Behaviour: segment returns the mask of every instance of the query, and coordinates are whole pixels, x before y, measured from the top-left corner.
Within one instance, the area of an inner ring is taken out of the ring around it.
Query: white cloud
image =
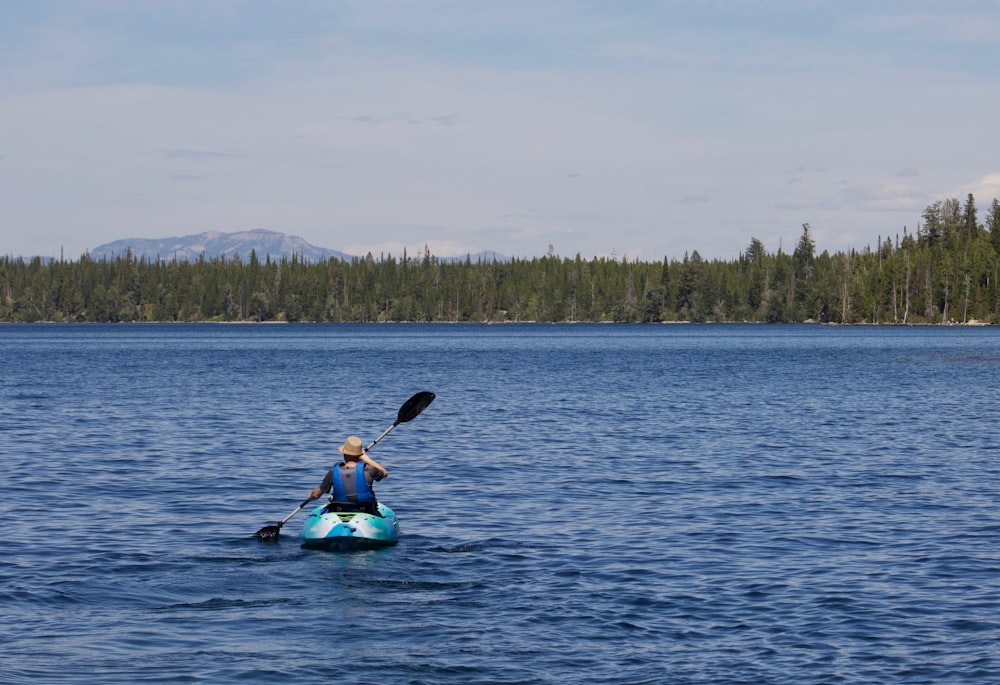
[[[972,194],[980,211],[991,203],[994,198],[1000,198],[1000,172],[993,172],[985,175],[968,185],[968,187],[955,190],[951,192],[948,196],[958,198],[964,201],[968,194]]]
[[[849,186],[827,199],[825,206],[833,208],[843,208],[877,212],[890,211],[919,211],[927,197],[923,192],[907,184],[895,182],[887,182],[876,185],[866,186]]]

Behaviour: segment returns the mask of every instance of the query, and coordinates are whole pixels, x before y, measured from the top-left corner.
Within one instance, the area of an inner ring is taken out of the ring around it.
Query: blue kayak
[[[393,545],[398,542],[399,526],[395,514],[392,509],[380,503],[377,507],[377,513],[367,513],[345,504],[333,502],[312,510],[304,524],[302,532],[302,546],[311,549],[321,549],[333,551],[347,551],[361,549],[374,549]]]

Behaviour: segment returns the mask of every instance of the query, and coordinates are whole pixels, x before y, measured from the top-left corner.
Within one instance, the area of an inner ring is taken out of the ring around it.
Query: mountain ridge
[[[331,258],[350,260],[355,256],[336,250],[315,246],[300,237],[266,229],[254,229],[247,231],[229,232],[211,231],[181,236],[155,239],[139,238],[126,238],[103,244],[91,250],[89,254],[92,259],[111,259],[130,251],[134,257],[160,261],[195,261],[203,256],[207,259],[239,257],[241,261],[248,262],[253,251],[260,260],[269,257],[278,259],[296,257],[307,262],[316,262]]]
[[[291,259],[293,255],[301,261],[313,263],[332,258],[350,261],[361,257],[337,250],[313,245],[301,237],[267,229],[234,232],[210,231],[182,236],[153,239],[145,238],[129,238],[117,240],[100,245],[89,252],[89,257],[94,260],[113,259],[130,251],[134,257],[155,261],[196,261],[203,256],[207,259],[219,258],[234,259],[237,255],[242,262],[249,262],[252,251],[259,260],[272,259]],[[492,251],[482,251],[458,257],[441,258],[445,261],[456,261],[468,259],[475,261],[506,261],[510,258]]]

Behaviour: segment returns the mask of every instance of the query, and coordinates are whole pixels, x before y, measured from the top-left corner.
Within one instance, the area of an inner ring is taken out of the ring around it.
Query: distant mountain
[[[300,237],[263,229],[229,233],[213,231],[187,236],[156,239],[133,238],[118,240],[100,245],[89,252],[90,257],[95,260],[110,259],[123,255],[130,250],[133,256],[151,261],[195,261],[203,255],[207,259],[224,257],[231,260],[237,253],[243,262],[247,262],[253,250],[260,261],[265,261],[268,256],[273,260],[290,259],[294,253],[302,262],[313,263],[332,258],[349,261],[359,257],[336,250],[314,246]],[[505,262],[511,259],[494,251],[482,251],[477,253],[453,257],[434,257],[442,262]],[[410,255],[411,259],[423,257]]]
[[[300,237],[263,229],[229,233],[213,231],[188,236],[157,239],[123,239],[101,245],[90,251],[90,257],[96,260],[113,258],[124,254],[130,249],[133,256],[150,260],[170,261],[176,259],[182,261],[195,261],[203,255],[207,259],[223,257],[231,260],[236,254],[244,262],[249,260],[252,250],[261,262],[269,256],[273,260],[295,256],[305,262],[316,262],[331,258],[351,260],[352,256],[336,250],[314,246]]]

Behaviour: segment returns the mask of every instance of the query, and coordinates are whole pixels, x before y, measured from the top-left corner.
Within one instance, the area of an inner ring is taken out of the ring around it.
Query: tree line
[[[194,262],[149,260],[128,254],[96,261],[85,255],[76,261],[0,258],[0,322],[187,322],[210,321],[377,322],[787,322],[918,324],[979,321],[1000,324],[1000,203],[994,199],[981,224],[972,194],[963,203],[951,198],[926,207],[915,233],[878,238],[874,248],[817,254],[809,223],[805,224],[793,252],[770,251],[755,237],[736,260],[704,260],[696,250],[680,259],[647,262],[605,258],[558,257],[551,249],[545,257],[504,261],[443,260],[431,255],[327,260],[309,264],[294,255],[289,258],[202,258]]]

